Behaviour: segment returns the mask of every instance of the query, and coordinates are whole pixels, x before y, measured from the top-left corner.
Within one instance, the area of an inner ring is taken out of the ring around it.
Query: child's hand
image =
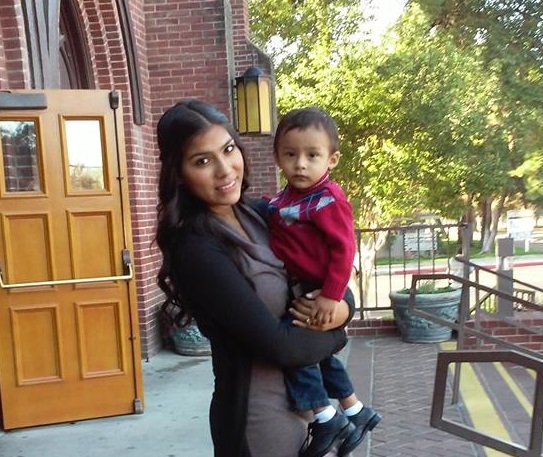
[[[335,319],[336,309],[340,302],[319,295],[315,300],[314,310],[316,311],[311,323],[314,325],[323,325],[331,323]]]
[[[316,290],[312,292],[301,296],[292,301],[293,306],[289,310],[294,319],[293,324],[299,327],[321,331],[326,331],[342,327],[346,324],[349,318],[350,308],[348,304],[344,301],[340,301],[338,306],[336,307],[335,318],[333,322],[327,324],[319,325],[313,324],[313,320],[316,313],[316,306],[317,306],[315,297],[320,293],[320,290]]]

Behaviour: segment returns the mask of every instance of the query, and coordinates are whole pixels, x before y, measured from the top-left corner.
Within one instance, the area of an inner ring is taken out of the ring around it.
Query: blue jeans
[[[301,368],[285,369],[285,382],[290,399],[294,409],[301,411],[311,410],[330,405],[329,398],[340,399],[346,398],[354,393],[354,389],[346,370],[341,361],[336,356],[331,356],[314,365]],[[320,288],[322,284],[305,282],[298,282],[294,280],[290,284],[294,296],[307,293]],[[344,299],[348,301],[352,295],[348,290]],[[291,322],[293,317],[286,315],[282,318]],[[297,285],[298,293],[293,290]]]
[[[293,407],[297,410],[304,411],[326,406],[330,404],[329,398],[340,399],[345,398],[354,393],[354,389],[346,370],[341,361],[336,356],[331,356],[321,361],[319,364],[301,368],[285,370],[285,382]]]

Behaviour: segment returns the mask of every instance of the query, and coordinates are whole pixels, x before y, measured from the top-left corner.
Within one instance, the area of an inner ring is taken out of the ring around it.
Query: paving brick
[[[363,387],[367,402],[383,415],[384,419],[368,438],[367,448],[361,446],[353,452],[352,457],[392,457],[396,456],[409,457],[479,457],[484,455],[480,446],[429,426],[435,373],[436,356],[439,348],[437,344],[412,344],[406,343],[396,337],[352,337],[348,359],[348,368],[357,390]],[[462,423],[462,412],[460,407],[452,406],[447,408],[447,418]],[[369,393],[367,386],[362,387],[358,376],[362,370],[366,370],[365,382],[370,382]],[[369,380],[367,375],[369,369],[371,376]]]

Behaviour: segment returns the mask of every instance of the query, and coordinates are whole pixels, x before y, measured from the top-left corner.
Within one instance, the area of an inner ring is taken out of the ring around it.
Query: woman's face
[[[197,135],[189,142],[182,157],[180,174],[183,185],[198,198],[208,205],[209,209],[213,212],[220,214],[231,210],[231,206],[239,201],[241,194],[241,188],[244,171],[244,164],[242,154],[229,133],[222,125],[211,125],[208,129]]]

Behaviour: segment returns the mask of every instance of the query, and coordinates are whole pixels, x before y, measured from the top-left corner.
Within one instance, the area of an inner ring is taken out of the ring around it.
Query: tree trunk
[[[376,233],[377,235],[371,236],[365,243],[361,238],[359,246],[359,255],[358,264],[355,265],[358,270],[359,280],[359,289],[361,307],[368,302],[369,285],[370,285],[371,276],[375,268],[375,259],[377,253],[385,243],[387,238],[388,232],[386,231],[381,231]]]
[[[499,198],[497,203],[491,212],[491,223],[489,228],[488,235],[483,241],[481,252],[486,253],[491,251],[493,247],[496,235],[497,235],[499,221],[503,212],[507,196],[507,192],[503,191]]]
[[[481,224],[481,234],[480,238],[481,242],[481,250],[484,242],[488,236],[490,229],[492,215],[491,211],[492,205],[492,198],[487,198],[480,202]]]
[[[492,216],[490,210],[492,206],[492,199],[486,198],[479,203],[479,211],[481,215],[481,248],[483,247],[484,241],[488,235],[490,231],[490,219]]]
[[[460,222],[468,224],[469,229],[467,232],[468,233],[470,238],[469,241],[469,246],[472,246],[473,240],[473,234],[475,226],[474,219],[474,214],[472,204],[471,198],[464,214],[462,217]],[[466,232],[461,230],[458,237],[458,253],[467,254],[462,252],[463,242],[463,234]]]

